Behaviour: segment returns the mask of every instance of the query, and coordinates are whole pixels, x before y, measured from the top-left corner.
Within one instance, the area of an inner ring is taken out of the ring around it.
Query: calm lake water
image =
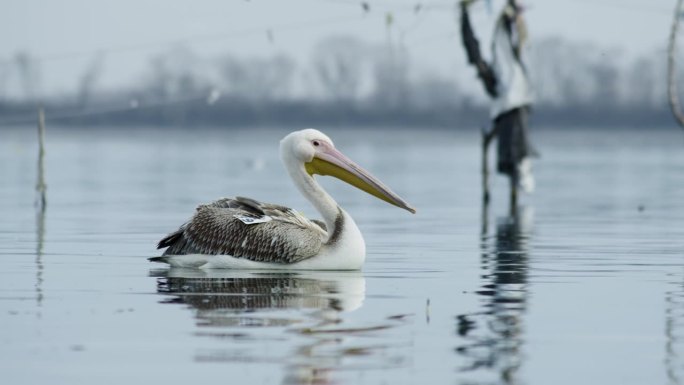
[[[419,210],[414,216],[330,178],[323,181],[327,189],[356,220],[366,239],[368,255],[363,272],[269,272],[176,270],[146,261],[157,254],[156,241],[188,219],[197,204],[225,196],[242,195],[286,205],[317,216],[286,176],[278,158],[278,142],[287,130],[198,130],[70,129],[48,125],[46,147],[47,208],[43,216],[36,213],[37,143],[34,127],[0,130],[0,377],[5,384],[225,383],[240,384],[684,384],[684,133],[674,128],[607,132],[583,129],[538,130],[533,137],[543,157],[536,162],[537,192],[523,198],[514,214],[507,205],[507,180],[493,176],[493,202],[486,210],[480,202],[479,139],[476,132],[325,129],[343,152],[371,171]]]

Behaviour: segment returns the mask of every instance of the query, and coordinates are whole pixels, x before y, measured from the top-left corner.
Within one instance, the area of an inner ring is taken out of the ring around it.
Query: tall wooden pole
[[[35,286],[37,303],[39,307],[42,305],[43,297],[42,282],[43,284],[43,264],[42,260],[45,234],[46,193],[47,186],[45,182],[44,164],[45,152],[45,123],[44,112],[41,107],[38,112],[38,140],[39,144],[38,163],[38,171],[36,189],[38,195],[37,200],[37,218],[36,233],[37,237],[36,244],[36,282]]]
[[[679,97],[679,93],[677,85],[676,56],[676,43],[682,11],[682,4],[683,0],[677,0],[669,42],[668,57],[668,90],[670,107],[675,118],[682,127],[684,127],[684,113],[681,108]]]

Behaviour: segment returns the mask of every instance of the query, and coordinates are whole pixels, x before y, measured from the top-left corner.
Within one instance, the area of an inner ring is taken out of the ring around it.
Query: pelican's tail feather
[[[169,264],[169,257],[165,256],[156,256],[158,257],[154,257],[148,258],[148,261],[152,262],[165,263]]]
[[[188,268],[200,268],[204,266],[208,263],[212,256],[197,254],[191,254],[189,255],[167,255],[155,257],[148,258],[149,261],[154,262],[164,263],[169,265],[173,267]]]
[[[179,230],[168,235],[159,241],[158,246],[157,244],[157,249],[160,249],[169,247],[173,245],[180,240],[183,236],[183,230],[182,226]]]

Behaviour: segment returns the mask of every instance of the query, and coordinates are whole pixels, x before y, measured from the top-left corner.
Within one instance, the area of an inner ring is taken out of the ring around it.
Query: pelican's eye
[[[319,146],[320,144],[321,143],[317,140],[313,140],[312,143],[314,146]]]

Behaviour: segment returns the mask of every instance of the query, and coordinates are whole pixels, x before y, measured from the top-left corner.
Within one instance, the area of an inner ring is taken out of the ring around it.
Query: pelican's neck
[[[288,164],[287,169],[293,181],[299,190],[311,203],[321,215],[326,225],[328,234],[327,243],[334,234],[339,234],[344,220],[343,217],[344,215],[342,210],[336,202],[322,187],[313,177],[307,173],[303,165],[294,165]]]

